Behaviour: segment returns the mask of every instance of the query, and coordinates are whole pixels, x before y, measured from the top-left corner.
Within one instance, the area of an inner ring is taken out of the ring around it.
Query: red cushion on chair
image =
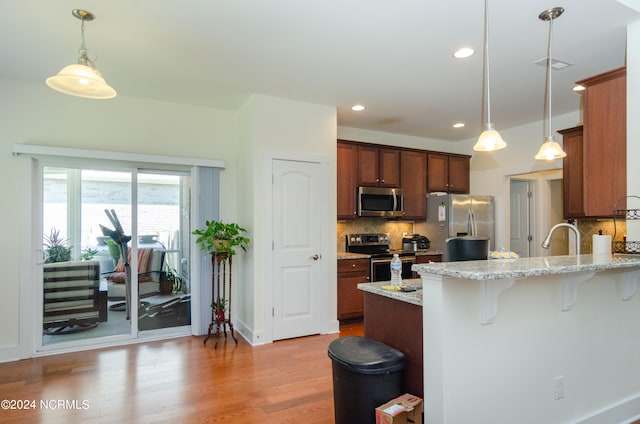
[[[105,277],[106,279],[114,282],[115,283],[123,284],[125,283],[125,279],[126,277],[125,272],[115,272],[111,274],[110,274]]]
[[[138,272],[141,273],[149,272],[151,265],[151,260],[153,249],[151,248],[143,248],[138,250]],[[115,273],[125,272],[124,264],[122,261],[122,257],[121,255],[114,270]],[[131,258],[131,251],[129,248],[128,255],[128,261],[130,264]]]

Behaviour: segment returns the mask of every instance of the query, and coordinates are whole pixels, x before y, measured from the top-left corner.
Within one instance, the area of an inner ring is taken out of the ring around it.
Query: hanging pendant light
[[[535,160],[554,160],[566,157],[566,154],[560,145],[554,139],[551,127],[551,121],[552,117],[551,108],[551,45],[553,20],[560,16],[564,12],[564,8],[560,7],[556,7],[544,11],[540,13],[539,18],[541,20],[549,22],[549,32],[547,52],[546,71],[546,103],[545,101],[546,111],[545,133],[546,135],[545,140],[535,156]]]
[[[491,121],[490,102],[489,60],[489,35],[488,4],[488,0],[485,0],[484,41],[484,51],[483,74],[484,79],[483,92],[483,108],[486,99],[486,122],[484,125],[484,130],[480,135],[473,149],[477,151],[490,151],[502,149],[507,145],[495,129]]]
[[[85,40],[84,27],[85,21],[90,21],[94,19],[94,15],[90,12],[78,9],[72,11],[73,16],[81,20],[81,46],[79,50],[80,56],[76,64],[69,65],[65,67],[56,75],[46,79],[47,86],[62,93],[79,97],[95,99],[109,99],[116,96],[116,91],[110,86],[106,82],[92,60],[88,56],[88,52],[85,45]]]

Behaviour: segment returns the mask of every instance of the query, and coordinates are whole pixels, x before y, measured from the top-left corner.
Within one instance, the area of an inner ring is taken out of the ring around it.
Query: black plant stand
[[[131,236],[124,235],[124,231],[116,214],[114,209],[109,210],[105,209],[105,213],[113,225],[115,230],[100,225],[104,236],[109,236],[118,245],[121,257],[124,264],[125,272],[125,301],[126,319],[130,320],[131,298],[131,272],[130,265],[128,261],[128,243],[131,239]]]
[[[226,326],[229,325],[231,336],[237,345],[238,341],[235,335],[233,325],[231,321],[232,258],[232,256],[225,253],[220,253],[212,252],[212,299],[215,298],[212,302],[211,322],[208,329],[208,333],[203,343],[206,345],[207,340],[211,337],[213,328],[215,327],[215,340],[214,349],[217,348],[218,340],[221,329],[226,340],[227,336]],[[227,309],[216,309],[213,305],[220,305],[220,301],[226,301]],[[227,262],[228,264],[228,296],[227,291]]]

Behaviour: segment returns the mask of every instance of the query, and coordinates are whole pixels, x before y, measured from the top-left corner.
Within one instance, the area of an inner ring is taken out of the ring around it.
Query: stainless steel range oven
[[[391,281],[391,276],[390,265],[392,258],[392,254],[389,254],[383,257],[377,256],[376,257],[372,256],[371,261],[371,282],[382,281]],[[402,279],[408,279],[413,278],[413,272],[411,269],[412,265],[415,263],[416,259],[415,255],[404,252],[398,254],[402,262]]]
[[[353,253],[371,254],[370,269],[371,282],[382,281],[390,281],[391,277],[390,272],[390,264],[394,253],[398,254],[402,261],[402,279],[409,279],[414,277],[410,267],[416,262],[415,254],[411,251],[395,250],[389,250],[390,240],[388,233],[381,233],[377,234],[350,234],[346,236],[346,250]]]

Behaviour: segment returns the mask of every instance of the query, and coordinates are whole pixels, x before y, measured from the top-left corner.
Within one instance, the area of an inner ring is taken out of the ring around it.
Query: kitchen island
[[[640,273],[640,255],[605,256],[581,255],[514,259],[420,264],[412,267],[422,278],[425,422],[440,423],[479,422],[504,423],[595,423],[624,422],[640,415],[640,295],[636,294]]]
[[[397,349],[405,354],[405,367],[403,371],[403,391],[423,398],[423,365],[422,314],[422,281],[418,279],[404,279],[403,285],[415,287],[416,291],[409,292],[389,291],[382,288],[390,285],[390,281],[358,284],[358,288],[364,292],[364,336],[381,342]]]

